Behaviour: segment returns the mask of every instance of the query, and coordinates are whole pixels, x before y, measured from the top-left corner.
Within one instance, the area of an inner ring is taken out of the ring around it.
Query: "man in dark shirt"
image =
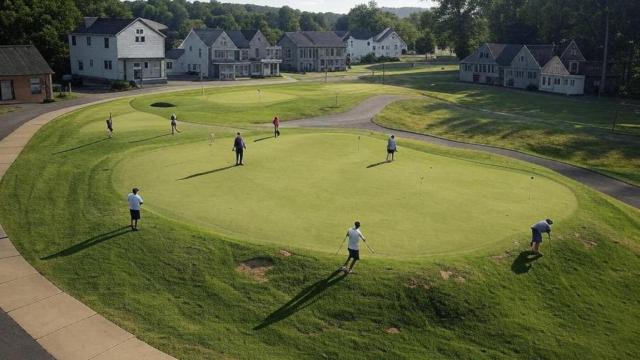
[[[246,147],[245,143],[240,134],[240,132],[238,132],[236,137],[234,141],[233,149],[231,150],[236,152],[236,166],[241,165],[243,165],[243,152]]]

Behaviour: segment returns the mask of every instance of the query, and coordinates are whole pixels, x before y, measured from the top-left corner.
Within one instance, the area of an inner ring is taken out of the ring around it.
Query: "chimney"
[[[92,26],[98,18],[99,17],[84,17],[85,28],[88,28]]]

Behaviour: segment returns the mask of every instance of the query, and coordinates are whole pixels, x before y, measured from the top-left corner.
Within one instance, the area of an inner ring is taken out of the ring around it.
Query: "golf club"
[[[340,251],[343,245],[346,240],[346,236],[341,243],[339,248],[336,252],[335,255],[339,255],[338,254]]]
[[[551,253],[551,234],[549,231],[548,235],[549,243],[549,256]]]
[[[370,247],[366,241],[364,241],[364,242],[366,246],[369,250],[371,253],[375,254],[375,251]]]

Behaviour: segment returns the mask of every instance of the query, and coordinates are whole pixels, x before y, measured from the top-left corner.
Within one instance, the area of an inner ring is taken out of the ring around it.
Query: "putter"
[[[375,254],[375,251],[370,247],[366,241],[364,241],[364,242],[366,246],[369,250],[371,253]]]
[[[549,245],[549,256],[551,252],[551,233],[548,233]]]
[[[346,240],[346,236],[341,243],[339,248],[335,254],[335,256],[336,254],[337,256],[340,251],[343,245]]]

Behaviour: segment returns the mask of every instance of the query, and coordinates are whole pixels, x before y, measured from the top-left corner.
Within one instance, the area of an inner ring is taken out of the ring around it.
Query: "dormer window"
[[[143,29],[136,29],[136,34],[141,35],[143,34]]]

